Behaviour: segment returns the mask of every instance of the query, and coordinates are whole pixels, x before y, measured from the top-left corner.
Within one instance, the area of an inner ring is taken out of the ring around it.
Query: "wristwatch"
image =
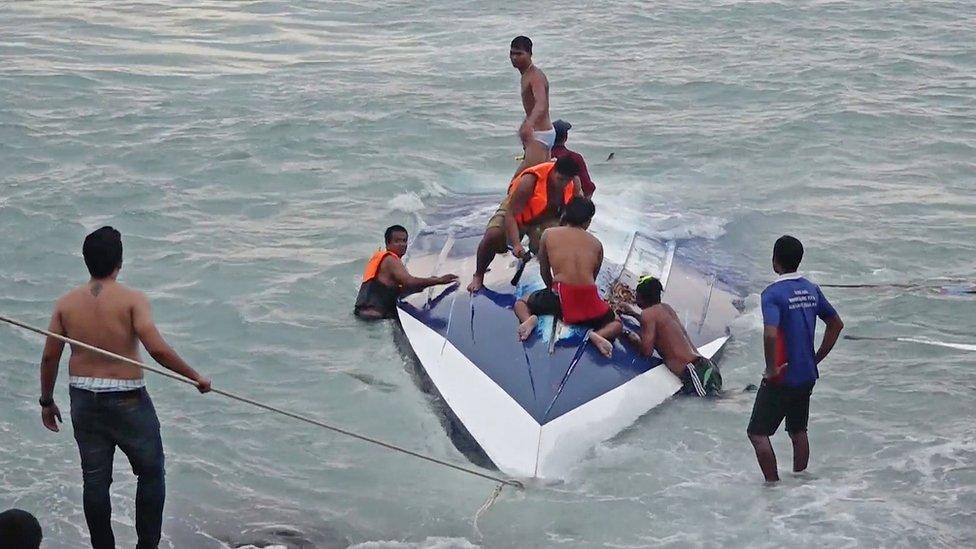
[[[40,397],[38,403],[39,401],[39,405],[43,408],[51,406],[55,404],[53,397],[49,397],[46,399],[42,397]]]

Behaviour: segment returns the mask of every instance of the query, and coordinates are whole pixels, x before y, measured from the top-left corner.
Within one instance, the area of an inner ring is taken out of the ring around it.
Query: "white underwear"
[[[75,388],[97,393],[108,392],[117,392],[137,390],[145,386],[145,379],[117,379],[73,376],[69,376],[69,386]]]
[[[551,150],[554,145],[556,137],[556,131],[554,127],[548,130],[544,130],[540,131],[534,130],[533,133],[533,138],[543,144],[549,149]]]

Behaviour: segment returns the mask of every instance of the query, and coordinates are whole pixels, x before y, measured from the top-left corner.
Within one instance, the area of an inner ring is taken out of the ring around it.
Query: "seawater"
[[[580,6],[556,3],[267,2],[25,2],[0,5],[0,312],[44,326],[55,298],[86,277],[79,250],[84,233],[107,223],[125,234],[124,282],[147,291],[168,341],[218,385],[447,459],[463,461],[410,376],[411,364],[394,345],[390,324],[361,325],[349,316],[363,263],[393,221],[417,230],[433,207],[475,193],[502,193],[513,168],[520,111],[516,73],[507,60],[508,41],[524,32],[536,42],[535,60],[550,76],[552,117],[571,120],[570,145],[585,154],[598,187],[596,201],[610,249],[634,229],[680,240],[706,267],[737,281],[748,306],[722,363],[731,397],[715,402],[680,398],[661,406],[587,457],[569,479],[503,495],[473,531],[471,520],[491,485],[149,376],[167,450],[168,484],[164,547],[586,547],[707,546],[955,547],[976,545],[976,383],[972,352],[908,342],[842,340],[823,367],[812,405],[810,472],[764,487],[744,430],[754,397],[737,389],[758,381],[762,362],[757,294],[773,277],[768,260],[775,237],[794,233],[808,246],[803,268],[818,283],[883,283],[972,277],[976,266],[976,35],[970,2],[593,2]],[[57,435],[42,429],[36,402],[40,337],[3,327],[0,338],[0,508],[22,507],[38,515],[51,548],[86,547],[78,458],[68,422]],[[918,338],[970,346],[976,339],[974,299],[935,291],[826,290],[853,335]],[[119,544],[133,546],[133,477],[118,454],[113,499]],[[774,441],[784,471],[789,468],[789,442],[781,433]],[[66,376],[63,371],[55,397],[67,415]]]

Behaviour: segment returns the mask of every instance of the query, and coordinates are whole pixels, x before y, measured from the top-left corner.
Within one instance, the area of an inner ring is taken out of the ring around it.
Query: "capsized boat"
[[[537,262],[531,260],[515,286],[512,282],[520,263],[510,254],[497,256],[485,278],[485,289],[472,295],[464,289],[475,268],[475,252],[484,228],[477,222],[474,227],[451,226],[428,228],[413,238],[406,260],[410,272],[418,277],[454,273],[460,277],[459,284],[435,287],[402,298],[397,305],[402,338],[416,357],[419,373],[446,406],[441,407],[453,442],[470,460],[516,477],[565,478],[595,445],[612,437],[676,393],[682,385],[657,356],[643,358],[632,345],[617,339],[611,358],[605,358],[588,342],[584,328],[563,325],[551,317],[542,317],[534,333],[524,344],[515,336],[518,323],[512,308],[517,299],[543,286]],[[634,288],[640,275],[658,275],[665,287],[664,300],[675,309],[700,353],[716,360],[729,339],[729,323],[740,314],[736,292],[713,276],[699,272],[680,255],[681,244],[635,233],[622,263],[605,262],[597,282],[604,296],[613,288]]]

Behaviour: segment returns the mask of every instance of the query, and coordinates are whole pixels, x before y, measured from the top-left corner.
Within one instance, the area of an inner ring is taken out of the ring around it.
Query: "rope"
[[[475,536],[479,543],[483,541],[483,536],[478,526],[478,522],[481,516],[491,508],[501,494],[504,487],[504,484],[499,483],[494,489],[482,506],[478,510],[475,515],[473,521],[473,528]]]
[[[922,290],[927,289],[948,291],[963,294],[972,293],[976,293],[976,284],[973,284],[964,279],[946,279],[940,282],[896,283],[839,283],[819,284],[823,288],[850,289],[878,289],[882,288],[912,290]]]
[[[899,342],[921,344],[948,348],[967,351],[976,351],[976,344],[970,344],[938,341],[919,337],[903,337],[905,336],[891,337],[861,336],[854,335],[843,335],[844,339],[851,340]]]
[[[262,403],[253,399],[212,387],[211,392],[241,402],[339,433],[395,451],[476,476],[520,489],[525,488],[519,481],[501,478],[417,452],[383,441],[342,428],[293,412]],[[0,314],[0,320],[21,328],[77,346],[189,385],[198,386],[195,382],[176,374],[164,371],[137,361],[85,343],[29,325],[7,317]]]

